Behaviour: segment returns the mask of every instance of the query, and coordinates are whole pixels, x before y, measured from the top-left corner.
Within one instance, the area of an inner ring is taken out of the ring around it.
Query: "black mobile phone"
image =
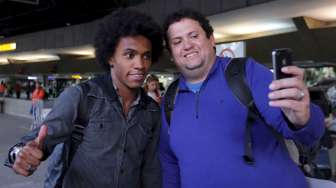
[[[276,49],[272,51],[272,59],[273,69],[274,79],[276,80],[290,77],[293,75],[283,73],[281,70],[282,66],[283,67],[292,65],[292,50],[288,48],[284,48],[280,49]]]

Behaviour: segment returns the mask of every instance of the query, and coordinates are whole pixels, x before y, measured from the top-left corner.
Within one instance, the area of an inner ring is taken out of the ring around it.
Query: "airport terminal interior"
[[[216,52],[218,56],[235,58],[244,57],[250,57],[269,68],[272,72],[272,50],[286,48],[291,49],[293,64],[305,70],[305,82],[309,89],[311,100],[320,106],[325,116],[326,132],[322,139],[319,151],[315,157],[314,163],[315,177],[332,181],[336,181],[336,30],[336,0],[330,0],[226,0],[104,0],[100,1],[86,0],[75,1],[65,0],[0,0],[0,133],[0,163],[6,158],[8,149],[20,136],[29,131],[33,121],[31,111],[32,95],[38,83],[44,91],[42,115],[44,118],[51,109],[55,100],[66,88],[91,79],[103,72],[96,62],[93,44],[95,29],[100,18],[121,7],[133,7],[150,15],[160,24],[169,13],[183,7],[192,8],[206,15],[214,29],[214,35],[216,43]],[[178,77],[179,73],[173,62],[167,49],[163,55],[150,69],[150,74],[158,77],[160,88],[160,95],[164,96],[166,90],[171,83]],[[0,187],[41,187],[43,179],[45,168],[31,179],[22,179],[1,165],[0,172]],[[25,126],[18,127],[17,122]]]

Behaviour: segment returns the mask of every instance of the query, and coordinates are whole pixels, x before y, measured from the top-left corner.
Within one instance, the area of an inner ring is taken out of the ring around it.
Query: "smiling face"
[[[167,33],[169,46],[175,63],[184,76],[188,82],[194,83],[202,81],[206,78],[211,68],[215,61],[216,57],[214,47],[216,43],[212,34],[208,39],[205,32],[197,21],[188,18],[184,18],[179,21],[172,24],[168,27]]]
[[[152,49],[150,41],[146,38],[142,36],[132,36],[128,37],[121,38],[116,48],[113,56],[109,59],[109,64],[113,66],[111,69],[112,76],[114,84],[119,88],[131,90],[140,88],[141,87],[150,67],[152,63],[151,55],[152,53]]]

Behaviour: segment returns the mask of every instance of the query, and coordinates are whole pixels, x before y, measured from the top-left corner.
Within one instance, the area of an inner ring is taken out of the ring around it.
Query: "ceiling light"
[[[67,54],[77,55],[86,56],[93,58],[95,57],[94,52],[95,51],[93,47],[91,46],[83,46],[85,47],[72,48],[62,49],[60,52],[60,53]]]
[[[0,52],[11,51],[15,50],[16,48],[16,43],[3,43],[5,44],[0,44]]]
[[[27,79],[30,80],[36,80],[39,79],[35,76],[28,76]]]
[[[80,79],[78,80],[82,79],[82,76],[78,74],[74,74],[76,75],[71,75],[71,78],[76,79]]]
[[[11,55],[11,56],[7,58],[9,58],[13,60],[29,62],[38,62],[55,61],[60,60],[60,59],[57,55],[49,54],[39,54],[29,53],[31,54],[26,53],[24,54]]]
[[[215,28],[222,33],[229,35],[244,35],[257,33],[274,31],[278,30],[282,30],[292,28],[296,28],[294,24],[290,19],[285,19],[287,20],[280,20],[264,21],[260,21],[252,23],[248,23],[234,24],[229,26],[225,26],[220,28]]]
[[[2,65],[9,64],[8,59],[4,57],[0,57],[0,64]]]
[[[216,32],[212,33],[214,34],[214,38],[217,40],[218,39],[224,38],[226,36],[224,34]]]

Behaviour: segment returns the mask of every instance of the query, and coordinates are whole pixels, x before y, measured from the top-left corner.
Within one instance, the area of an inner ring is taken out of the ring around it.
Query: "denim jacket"
[[[157,104],[141,90],[139,103],[129,113],[128,118],[124,116],[121,103],[113,86],[110,74],[105,74],[89,81],[90,88],[87,94],[92,102],[92,107],[89,111],[88,125],[84,130],[84,134],[82,142],[79,146],[67,171],[63,180],[63,187],[70,188],[92,187],[103,188],[157,188],[161,187],[161,178],[160,165],[157,151],[160,129],[160,110]],[[83,95],[81,88],[77,86],[69,88],[62,93],[55,103],[53,108],[43,123],[48,126],[48,135],[45,140],[44,149],[45,156],[49,156],[57,144],[65,142],[69,137],[74,128],[73,124],[81,107],[80,100]],[[35,138],[39,130],[35,130],[28,135],[22,138],[22,142],[26,142]]]

